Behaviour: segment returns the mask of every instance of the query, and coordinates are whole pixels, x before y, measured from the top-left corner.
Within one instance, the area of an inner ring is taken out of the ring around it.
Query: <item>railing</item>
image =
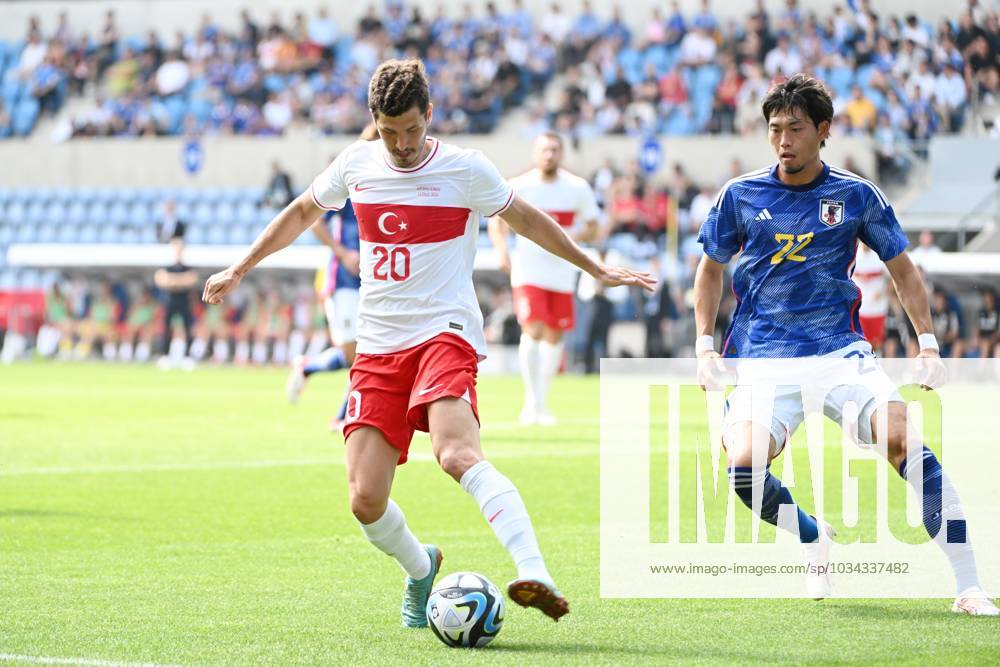
[[[961,217],[957,223],[958,231],[958,250],[961,251],[965,250],[967,239],[967,234],[970,221],[977,218],[986,217],[990,214],[984,210],[991,204],[993,205],[992,217],[993,221],[993,228],[997,229],[998,223],[1000,223],[1000,183],[987,195]]]

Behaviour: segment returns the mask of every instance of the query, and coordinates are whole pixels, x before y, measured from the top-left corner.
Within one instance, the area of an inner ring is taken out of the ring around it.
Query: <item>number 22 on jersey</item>
[[[806,261],[807,257],[799,254],[797,254],[813,240],[814,232],[795,235],[784,233],[777,233],[773,236],[777,242],[784,245],[771,257],[771,264],[776,265],[781,263],[786,260],[801,262]]]

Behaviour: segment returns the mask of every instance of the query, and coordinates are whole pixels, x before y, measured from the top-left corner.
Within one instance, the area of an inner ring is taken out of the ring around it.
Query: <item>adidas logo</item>
[[[763,220],[769,220],[773,219],[766,207],[753,219],[758,221]]]

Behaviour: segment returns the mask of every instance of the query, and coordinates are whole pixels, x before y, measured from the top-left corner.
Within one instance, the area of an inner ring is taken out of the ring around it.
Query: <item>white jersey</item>
[[[858,311],[860,316],[867,317],[877,317],[886,315],[889,306],[888,293],[889,286],[886,266],[873,250],[858,250],[852,279],[861,291],[861,303]]]
[[[533,169],[510,181],[521,198],[547,213],[571,234],[580,230],[583,225],[598,218],[599,213],[594,193],[587,181],[562,169],[558,170],[556,177],[553,181],[544,181],[540,170]],[[511,287],[529,285],[557,292],[571,292],[575,291],[578,268],[563,259],[551,254],[529,239],[518,236],[511,260]]]
[[[324,209],[340,209],[349,196],[359,223],[360,249],[360,302],[358,307],[357,352],[380,355],[410,348],[446,332],[463,337],[481,356],[486,352],[482,316],[472,282],[480,215],[491,216],[503,211],[512,201],[513,191],[490,161],[479,151],[459,148],[433,139],[429,154],[419,165],[405,170],[394,167],[381,141],[357,141],[342,152],[312,183],[310,190],[315,203]]]

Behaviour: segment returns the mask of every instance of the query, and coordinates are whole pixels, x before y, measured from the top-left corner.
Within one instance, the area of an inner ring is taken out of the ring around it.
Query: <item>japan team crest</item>
[[[844,218],[844,202],[824,199],[820,203],[820,207],[819,216],[822,223],[830,227],[836,226],[843,222]]]

